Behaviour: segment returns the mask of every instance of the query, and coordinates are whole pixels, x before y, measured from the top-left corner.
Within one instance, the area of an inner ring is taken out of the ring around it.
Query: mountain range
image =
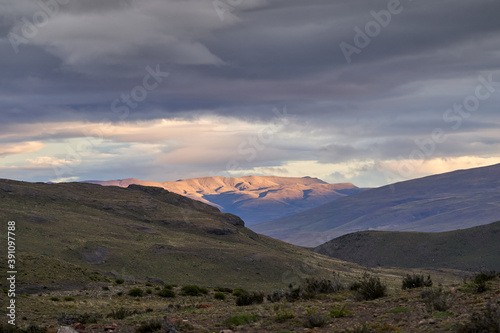
[[[249,176],[236,178],[216,176],[163,182],[144,181],[132,178],[120,180],[100,181],[88,181],[86,182],[108,186],[114,186],[127,187],[132,184],[161,187],[167,190],[214,206],[225,212],[234,214],[242,218],[248,226],[257,223],[292,215],[321,205],[339,198],[364,191],[350,183],[330,184],[316,178],[306,177],[301,178],[295,177]]]
[[[380,231],[364,231],[348,234],[334,239],[315,248],[316,252],[347,261],[371,267],[445,268],[464,270],[477,272],[495,270],[500,272],[500,221],[489,224],[466,229],[435,233]]]
[[[315,247],[332,239],[349,233],[366,230],[405,231],[440,232],[467,228],[494,222],[500,220],[500,164],[490,166],[456,171],[397,183],[369,190],[336,200],[315,208],[287,217],[254,225],[252,229],[257,232],[298,245]]]

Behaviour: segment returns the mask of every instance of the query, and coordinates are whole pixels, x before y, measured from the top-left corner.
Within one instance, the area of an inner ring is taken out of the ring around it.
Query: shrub
[[[333,281],[325,279],[306,279],[306,280],[302,287],[302,291],[303,295],[308,295],[304,298],[312,298],[316,295],[321,294],[326,294],[335,293],[341,291],[345,289],[345,287],[338,276],[339,275],[334,275]]]
[[[125,281],[124,279],[118,278],[119,279],[115,279],[114,282],[119,285],[124,283]]]
[[[111,289],[107,286],[102,286],[102,290],[104,291],[108,291]]]
[[[279,304],[275,304],[274,307],[276,321],[281,322],[283,322],[289,319],[291,319],[295,317],[296,316],[292,313],[287,311],[288,306],[286,301],[280,306]]]
[[[259,304],[263,303],[264,295],[260,293],[255,292],[251,293],[245,292],[247,293],[243,293],[237,297],[236,301],[236,305],[239,306],[247,306],[253,304]]]
[[[51,297],[50,300],[55,302],[59,302],[60,301],[59,297]]]
[[[148,288],[146,290],[147,295],[148,294],[152,294],[152,289]]]
[[[67,302],[71,301],[74,301],[75,299],[73,297],[67,296],[65,298],[64,296],[64,301],[69,301]]]
[[[61,325],[71,325],[78,322],[87,325],[85,324],[97,323],[98,319],[99,319],[103,318],[101,314],[93,313],[86,313],[78,315],[79,314],[68,314],[64,312],[57,318],[57,322]]]
[[[229,293],[233,293],[233,289],[229,288],[221,287],[217,287],[219,288],[215,288],[214,291],[219,292]]]
[[[172,288],[177,287],[177,285],[173,284],[165,284],[164,287],[166,289],[174,289]]]
[[[222,292],[217,292],[214,294],[214,298],[220,300],[224,301],[226,299],[226,295]]]
[[[223,324],[229,326],[233,326],[233,327],[237,326],[241,326],[250,323],[254,322],[257,320],[257,316],[253,314],[240,314],[231,317],[225,320]]]
[[[438,311],[447,311],[451,306],[451,302],[448,298],[448,295],[440,288],[436,289],[429,289],[421,291],[421,297],[424,301],[429,312]]]
[[[203,294],[207,294],[208,292],[209,291],[205,288],[201,288],[195,285],[186,285],[188,286],[183,286],[181,289],[181,295],[186,296],[200,296]]]
[[[125,309],[123,307],[117,310],[114,310],[105,317],[110,318],[111,318],[119,320],[124,319],[135,314],[137,314],[137,311],[133,311]]]
[[[244,289],[240,288],[236,288],[235,290],[234,288],[233,295],[237,297],[241,295],[246,293],[247,295],[248,293],[248,291]]]
[[[305,317],[304,326],[308,328],[322,327],[326,325],[326,318],[324,314],[318,313],[317,309],[306,309],[306,313]]]
[[[474,312],[471,316],[468,322],[459,326],[458,332],[462,333],[477,332],[500,332],[500,307],[496,306],[489,302],[484,310],[480,311]]]
[[[277,290],[279,291],[275,291],[268,295],[267,296],[267,300],[270,302],[274,303],[279,302],[285,298],[286,296],[286,292],[282,290]]]
[[[358,295],[358,299],[365,300],[373,300],[387,295],[387,286],[381,282],[379,277],[372,276],[367,273],[366,272],[358,282],[360,284],[357,288]]]
[[[408,308],[400,306],[398,306],[386,311],[388,313],[392,313],[396,314],[397,313],[405,313],[412,312],[412,310]]]
[[[151,282],[147,282],[146,281],[145,286],[150,287],[154,286],[153,285]]]
[[[354,313],[346,308],[347,304],[345,304],[345,305],[341,307],[340,305],[336,308],[332,310],[330,310],[330,316],[333,318],[339,318],[343,317],[352,316]]]
[[[414,275],[407,274],[404,278],[403,276],[402,284],[402,288],[403,290],[408,289],[424,287],[431,287],[433,283],[429,274],[426,280],[423,275],[412,274]]]
[[[138,288],[134,288],[129,290],[128,295],[134,297],[142,297],[144,295],[144,291],[142,289]]]
[[[162,323],[159,321],[155,321],[151,322],[143,323],[136,329],[136,333],[150,333],[157,332],[161,331],[162,327]]]
[[[161,289],[157,294],[158,296],[168,298],[175,298],[176,296],[175,292],[173,290],[169,289]]]
[[[487,290],[488,288],[486,284],[486,282],[492,280],[496,278],[497,274],[495,271],[482,271],[484,272],[476,273],[474,276],[474,282],[476,285],[476,292],[481,293]]]

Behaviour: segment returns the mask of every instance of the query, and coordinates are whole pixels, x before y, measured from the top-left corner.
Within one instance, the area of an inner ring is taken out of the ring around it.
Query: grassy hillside
[[[373,267],[381,266],[390,267],[419,267],[450,268],[473,271],[488,270],[500,270],[500,222],[461,230],[437,233],[398,232],[364,231],[341,236],[315,248],[316,252],[340,259]]]
[[[100,272],[112,278],[119,277],[131,281],[160,280],[166,283],[189,284],[199,284],[205,286],[245,287],[251,289],[268,290],[278,288],[311,276],[329,276],[332,270],[344,271],[354,276],[365,269],[361,266],[326,257],[302,248],[259,235],[244,227],[243,221],[234,215],[222,213],[216,208],[158,188],[133,185],[127,188],[113,187],[79,183],[51,184],[18,182],[0,179],[0,218],[4,227],[9,220],[16,220],[17,253],[23,255],[44,258],[46,266],[27,261],[19,278],[18,284],[37,284],[45,286],[85,283],[89,281],[67,277],[74,267]],[[6,226],[2,232],[2,238],[6,238]],[[388,277],[396,273],[387,271]],[[45,267],[51,272],[43,271]]]
[[[313,209],[285,218],[255,225],[252,229],[260,233],[295,244],[305,246],[317,246],[331,239],[353,232],[367,230],[439,232],[467,228],[500,220],[500,164],[491,166],[458,171],[397,183],[345,197]]]

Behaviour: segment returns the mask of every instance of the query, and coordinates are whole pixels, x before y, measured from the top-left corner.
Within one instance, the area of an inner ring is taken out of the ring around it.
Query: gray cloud
[[[364,30],[366,24],[374,19],[371,13],[387,9],[388,1],[343,0],[339,1],[315,0],[306,2],[299,0],[244,0],[221,20],[211,1],[138,0],[74,1],[62,5],[35,34],[18,45],[18,54],[12,46],[12,34],[23,37],[23,25],[44,9],[36,2],[21,0],[0,3],[0,46],[2,74],[0,84],[1,129],[14,128],[22,124],[67,121],[99,122],[103,120],[132,122],[165,118],[195,119],[204,115],[215,115],[255,122],[272,120],[272,108],[286,106],[294,121],[281,132],[271,147],[251,163],[250,167],[281,168],[285,161],[312,159],[326,164],[370,159],[379,160],[408,156],[418,146],[415,142],[429,137],[434,129],[441,128],[449,135],[449,140],[436,146],[435,157],[496,154],[499,137],[494,130],[500,123],[498,108],[500,85],[496,85],[496,92],[481,104],[479,109],[455,128],[443,118],[446,111],[474,92],[479,76],[491,73],[495,82],[500,82],[500,26],[497,21],[500,3],[490,0],[469,1],[463,0],[401,1],[402,10],[358,53],[352,54],[352,62],[348,64],[338,44],[344,42],[354,45],[355,27]],[[148,66],[158,65],[171,74],[123,119],[111,111],[113,101],[142,83]],[[45,140],[65,140],[79,135],[68,133],[28,135],[4,138],[0,143]],[[216,168],[217,160],[193,167],[193,173],[202,168]],[[296,142],[286,136],[301,138]]]

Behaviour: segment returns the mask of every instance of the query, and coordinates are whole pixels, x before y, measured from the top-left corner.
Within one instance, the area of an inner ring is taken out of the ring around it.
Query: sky
[[[500,1],[491,0],[161,0],[0,0],[0,178],[49,182],[134,178],[153,181],[166,181],[208,176],[274,175],[292,177],[314,176],[331,183],[350,182],[363,187],[372,187],[443,172],[500,163],[500,22]]]

